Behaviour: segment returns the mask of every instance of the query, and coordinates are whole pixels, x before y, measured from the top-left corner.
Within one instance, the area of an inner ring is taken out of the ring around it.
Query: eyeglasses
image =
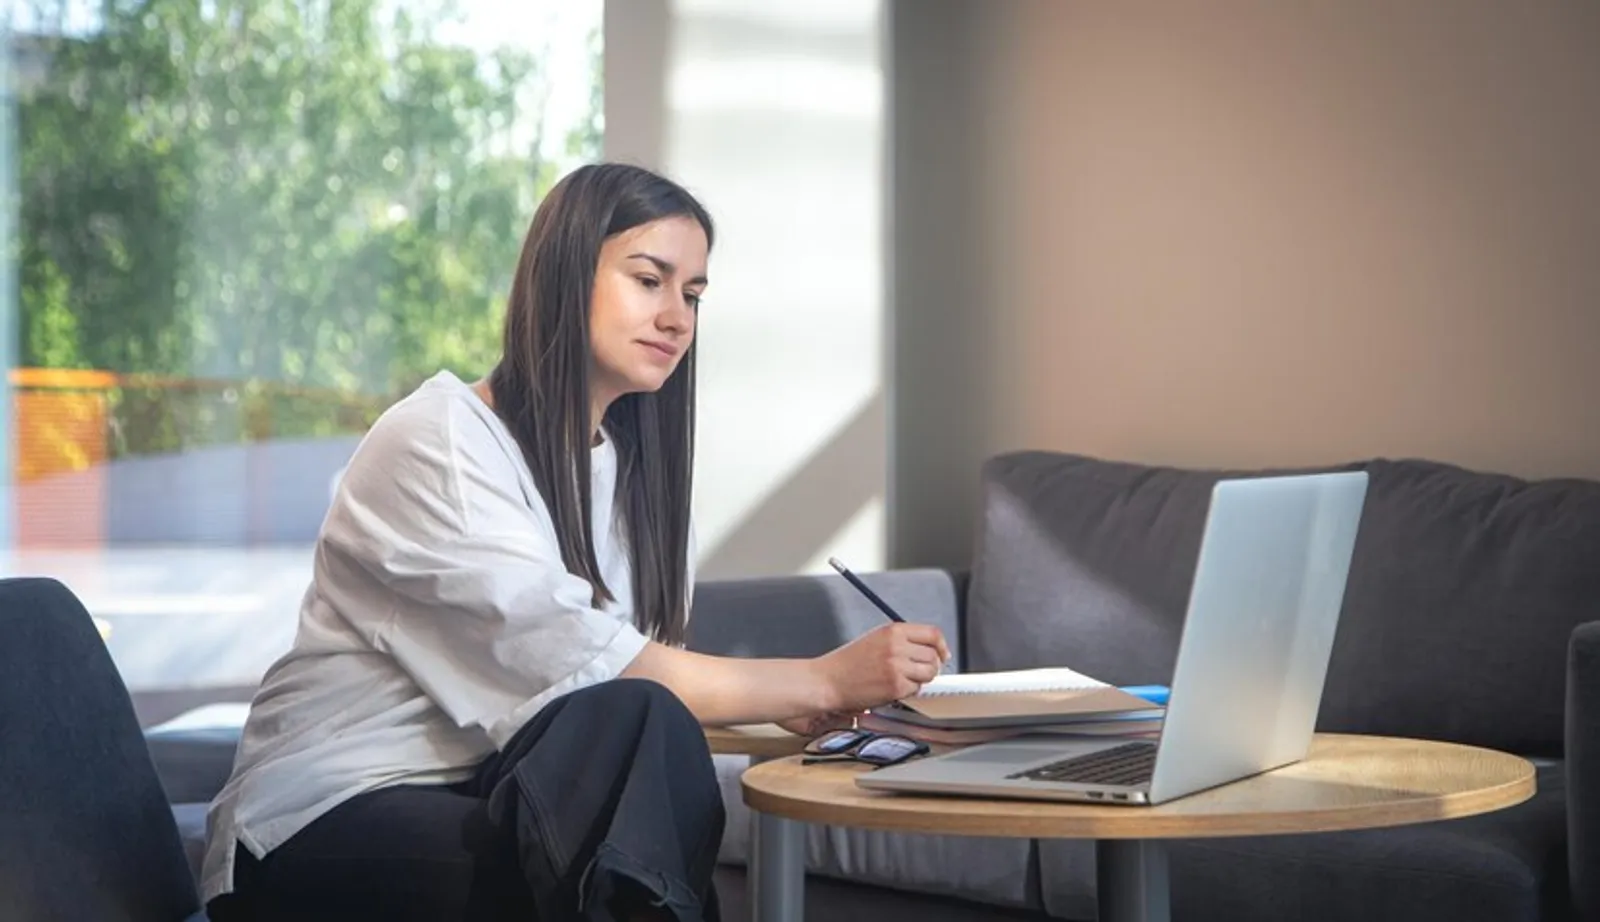
[[[928,752],[928,744],[902,736],[882,734],[862,729],[840,729],[829,732],[810,741],[804,748],[803,764],[842,761],[859,761],[882,767],[899,763]]]

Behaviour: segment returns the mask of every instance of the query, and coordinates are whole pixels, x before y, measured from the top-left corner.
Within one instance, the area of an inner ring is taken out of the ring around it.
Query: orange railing
[[[28,483],[58,473],[88,470],[107,461],[107,391],[117,386],[117,376],[109,372],[62,369],[23,368],[12,370],[14,437],[13,454],[15,482]]]

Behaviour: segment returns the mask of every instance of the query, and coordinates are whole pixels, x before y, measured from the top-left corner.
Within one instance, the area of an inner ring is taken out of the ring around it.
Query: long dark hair
[[[640,167],[611,163],[583,166],[557,182],[538,207],[524,243],[508,301],[501,361],[488,377],[496,411],[514,434],[553,520],[563,564],[591,584],[595,606],[615,598],[601,575],[592,538],[591,487],[590,304],[602,242],[613,235],[665,217],[689,217],[701,224],[709,245],[713,238],[712,220],[697,200],[679,185]],[[630,556],[636,625],[646,634],[664,643],[682,643],[687,615],[687,566],[694,437],[694,348],[692,344],[658,392],[625,394],[610,405],[602,422],[619,459],[615,503],[624,518],[623,531]]]

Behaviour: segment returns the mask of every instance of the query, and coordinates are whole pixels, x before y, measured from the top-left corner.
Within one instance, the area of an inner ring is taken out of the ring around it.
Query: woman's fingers
[[[917,658],[931,657],[941,666],[950,660],[949,648],[941,631],[935,626],[923,624],[906,624],[900,636],[901,640],[918,653]]]
[[[940,673],[941,664],[931,659],[925,658],[911,658],[904,661],[901,671],[903,675],[919,684],[924,684],[936,677]]]

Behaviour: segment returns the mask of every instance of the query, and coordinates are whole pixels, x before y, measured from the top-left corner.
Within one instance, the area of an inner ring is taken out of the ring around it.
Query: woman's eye
[[[691,308],[698,311],[701,304],[701,295],[693,293],[686,293],[685,299]]]
[[[661,284],[658,278],[651,276],[639,276],[638,280],[646,289],[657,289]]]

